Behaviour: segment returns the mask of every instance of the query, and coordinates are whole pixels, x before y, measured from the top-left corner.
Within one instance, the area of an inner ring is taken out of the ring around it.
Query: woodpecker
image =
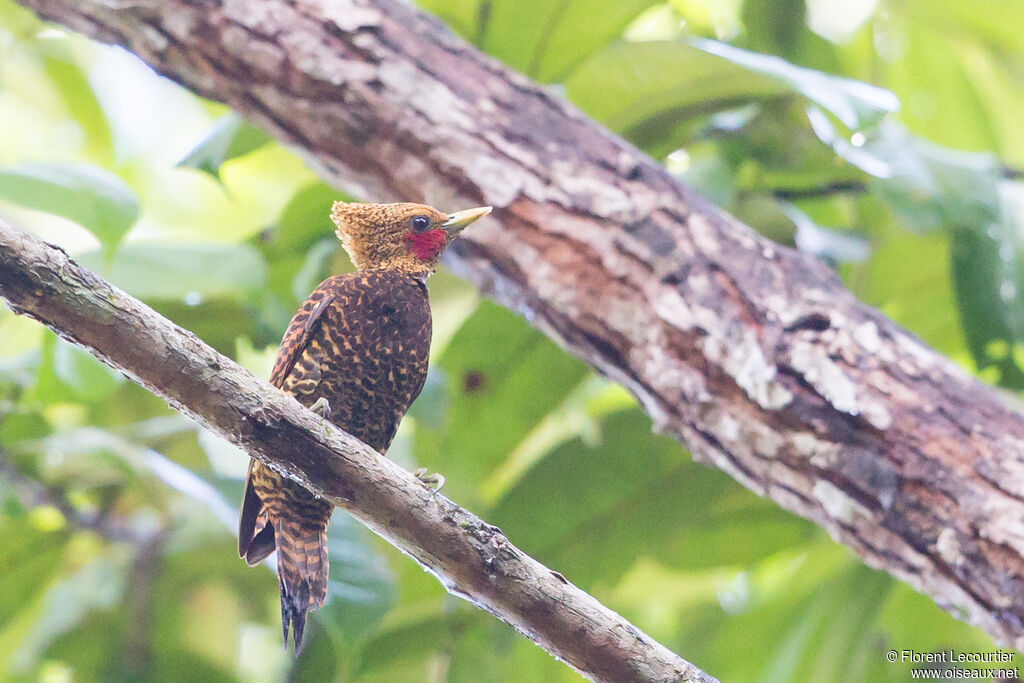
[[[270,382],[384,455],[408,407],[422,389],[427,371],[432,322],[425,279],[435,271],[440,255],[463,228],[492,211],[489,206],[446,214],[426,205],[409,203],[377,204],[335,202],[331,214],[337,233],[357,272],[327,278],[310,295],[293,318],[279,347]],[[328,563],[326,529],[334,506],[256,460],[249,461],[239,522],[239,554],[251,567],[276,551],[285,648],[291,626],[295,653],[299,653],[308,610],[321,607],[327,595]]]

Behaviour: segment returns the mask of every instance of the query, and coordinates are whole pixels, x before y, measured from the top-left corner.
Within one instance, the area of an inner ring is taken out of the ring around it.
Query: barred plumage
[[[360,271],[328,278],[317,287],[293,318],[281,343],[270,382],[290,393],[306,406],[323,405],[325,417],[384,455],[408,407],[422,389],[427,370],[431,324],[425,279],[434,269],[441,250],[461,227],[487,213],[484,209],[448,216],[423,205],[338,205],[332,214],[344,244]],[[253,459],[247,475],[239,528],[239,554],[252,566],[277,550],[285,645],[290,625],[297,652],[300,647],[308,610],[322,606],[327,596],[328,560],[326,530],[334,506]],[[420,226],[425,215],[441,247],[428,250]]]

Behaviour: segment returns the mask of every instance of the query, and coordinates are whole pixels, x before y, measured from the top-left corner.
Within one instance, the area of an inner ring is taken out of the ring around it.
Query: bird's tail
[[[280,518],[276,520],[276,544],[282,615],[283,639],[287,649],[289,629],[291,625],[296,655],[300,649],[308,610],[321,607],[326,597],[329,565],[327,554],[326,520],[321,524],[307,520]]]

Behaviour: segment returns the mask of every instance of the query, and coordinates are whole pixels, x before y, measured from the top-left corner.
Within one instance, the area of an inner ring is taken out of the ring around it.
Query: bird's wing
[[[258,461],[251,458],[245,479],[243,500],[239,520],[238,549],[240,557],[245,558],[250,565],[258,562],[274,551],[274,530],[269,520],[263,520],[263,527],[257,532],[256,528],[262,508],[262,503],[255,491],[252,481],[253,471]],[[262,537],[262,542],[257,542],[257,537]]]
[[[322,319],[323,314],[334,300],[334,293],[322,284],[318,289],[313,292],[293,318],[281,344],[269,382],[276,387],[283,388],[293,367],[309,343]]]
[[[269,383],[280,388],[284,388],[293,368],[314,335],[322,319],[323,314],[334,300],[333,287],[337,278],[330,278],[322,283],[307,299],[293,318],[282,340]],[[253,469],[258,466],[253,459],[249,465],[245,481],[243,500],[240,513],[238,543],[239,556],[248,558],[253,555],[253,561],[257,561],[273,550],[272,536],[269,537],[269,545],[264,549],[250,548],[258,535],[256,527],[262,508],[262,503],[252,484]]]

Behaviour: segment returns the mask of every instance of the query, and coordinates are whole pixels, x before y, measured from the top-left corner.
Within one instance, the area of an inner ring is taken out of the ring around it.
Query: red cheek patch
[[[444,230],[440,229],[434,229],[419,233],[410,233],[405,236],[405,240],[410,244],[410,249],[417,258],[422,261],[429,261],[437,257],[444,248],[446,244],[446,234]]]

